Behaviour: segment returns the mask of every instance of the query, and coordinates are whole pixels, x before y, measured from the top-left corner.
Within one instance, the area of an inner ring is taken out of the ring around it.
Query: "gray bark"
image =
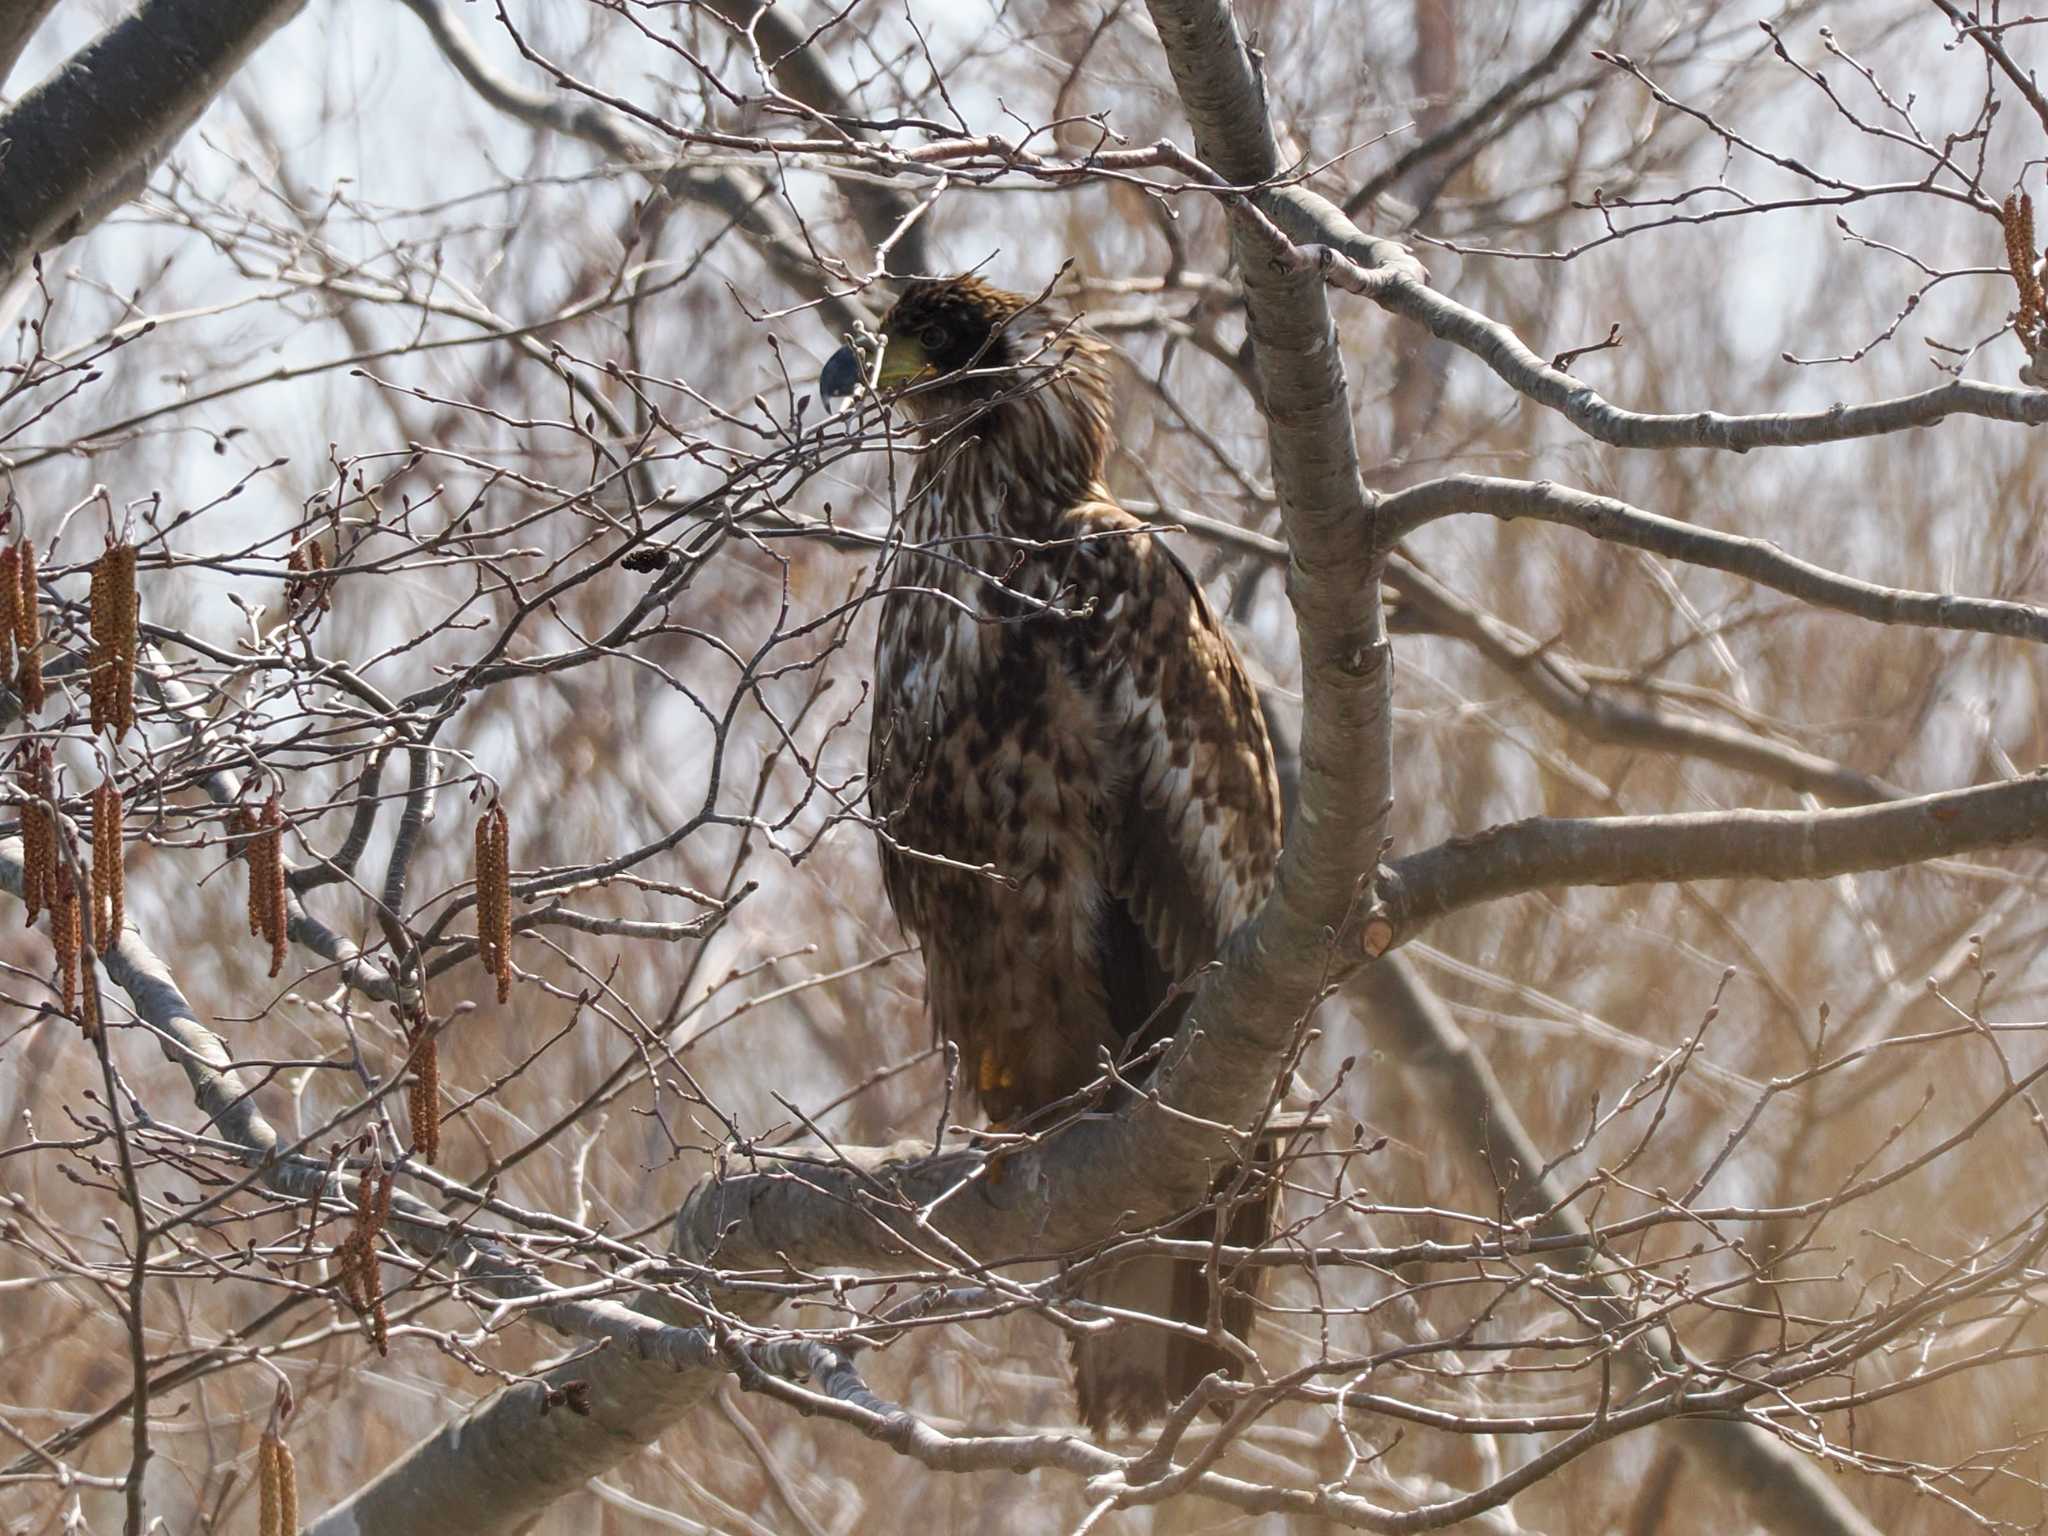
[[[11,0],[8,4],[0,7],[0,87],[4,85],[27,45],[55,5],[56,0]]]
[[[78,235],[140,191],[151,171],[259,44],[300,10],[305,0],[153,0],[104,32],[0,118],[0,287],[10,284],[36,255]]]
[[[679,1419],[703,1406],[722,1378],[716,1371],[671,1368],[613,1350],[548,1371],[546,1388],[529,1383],[506,1389],[454,1418],[364,1485],[304,1527],[305,1536],[404,1536],[507,1530],[643,1449]],[[578,1381],[587,1385],[589,1414],[563,1406],[547,1407],[549,1392]]]

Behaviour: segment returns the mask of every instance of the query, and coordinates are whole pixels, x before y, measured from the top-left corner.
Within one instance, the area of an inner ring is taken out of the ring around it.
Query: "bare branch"
[[[138,192],[157,163],[257,47],[302,8],[303,0],[151,0],[107,30],[0,118],[5,160],[0,163],[0,290],[13,282],[35,255],[82,233]]]

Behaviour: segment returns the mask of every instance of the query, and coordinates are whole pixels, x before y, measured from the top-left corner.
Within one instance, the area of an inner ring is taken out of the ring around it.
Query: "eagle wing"
[[[1189,571],[1165,544],[1124,510],[1105,503],[1079,514],[1092,532],[1079,584],[1096,607],[1098,623],[1078,625],[1093,653],[1085,663],[1115,739],[1110,755],[1121,780],[1106,827],[1105,892],[1098,947],[1121,1032],[1147,1042],[1172,1030],[1180,1010],[1159,1008],[1168,988],[1214,958],[1225,937],[1254,912],[1271,885],[1281,843],[1280,800],[1271,749],[1256,695],[1239,656]]]

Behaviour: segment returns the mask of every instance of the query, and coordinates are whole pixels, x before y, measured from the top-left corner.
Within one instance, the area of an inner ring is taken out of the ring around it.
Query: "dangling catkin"
[[[77,883],[60,859],[56,861],[46,892],[50,915],[50,930],[57,961],[63,1012],[72,1014],[77,1006],[82,940],[82,914]]]
[[[299,1529],[298,1506],[294,1458],[280,1431],[267,1429],[258,1444],[259,1536],[295,1536]]]
[[[279,976],[284,963],[287,939],[288,905],[282,843],[284,820],[280,794],[273,793],[258,814],[243,808],[232,822],[232,829],[247,836],[243,854],[248,874],[248,916],[251,934],[266,937],[271,947],[270,977]]]
[[[393,1176],[378,1162],[358,1176],[356,1218],[351,1232],[338,1249],[336,1279],[345,1296],[365,1318],[369,1334],[380,1355],[388,1355],[388,1318],[383,1298],[381,1272],[375,1246],[389,1213]]]
[[[408,1035],[413,1072],[408,1101],[413,1156],[431,1165],[437,1161],[439,1146],[439,1088],[437,1035],[433,1031],[431,1013],[421,1004],[412,1014]]]
[[[39,713],[45,703],[45,691],[40,652],[40,631],[36,558],[33,543],[25,538],[19,546],[18,583],[13,614],[13,630],[16,653],[16,688],[27,713]]]
[[[496,978],[498,1002],[509,1002],[512,974],[510,951],[509,833],[507,816],[500,801],[478,819],[475,834],[475,854],[479,959],[487,972]]]
[[[111,545],[93,566],[89,599],[91,638],[89,688],[91,728],[96,732],[110,727],[117,739],[135,724],[134,681],[137,654],[139,604],[135,585],[136,549],[126,542]]]
[[[90,971],[90,962],[81,958],[79,1017],[82,1034],[89,1040],[97,1039],[101,1026],[99,990]]]
[[[59,877],[55,830],[47,804],[53,794],[54,762],[52,748],[45,742],[26,747],[17,770],[17,781],[23,797],[21,828],[24,866],[23,891],[27,925],[32,926],[43,909],[52,903]]]
[[[21,554],[18,546],[10,546],[0,552],[0,675],[10,687],[16,686],[18,673],[15,639],[19,623],[18,612],[21,594],[20,571]]]
[[[124,810],[120,790],[109,775],[94,793],[92,803],[92,845],[91,874],[93,898],[93,929],[99,953],[104,957],[116,943],[125,921]]]

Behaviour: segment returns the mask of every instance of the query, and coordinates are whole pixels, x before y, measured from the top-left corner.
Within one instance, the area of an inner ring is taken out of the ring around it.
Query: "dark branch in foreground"
[[[83,232],[137,193],[156,164],[255,48],[300,10],[305,0],[149,0],[140,9],[113,25],[0,118],[0,141],[7,149],[0,167],[0,289],[15,279],[34,255]]]

